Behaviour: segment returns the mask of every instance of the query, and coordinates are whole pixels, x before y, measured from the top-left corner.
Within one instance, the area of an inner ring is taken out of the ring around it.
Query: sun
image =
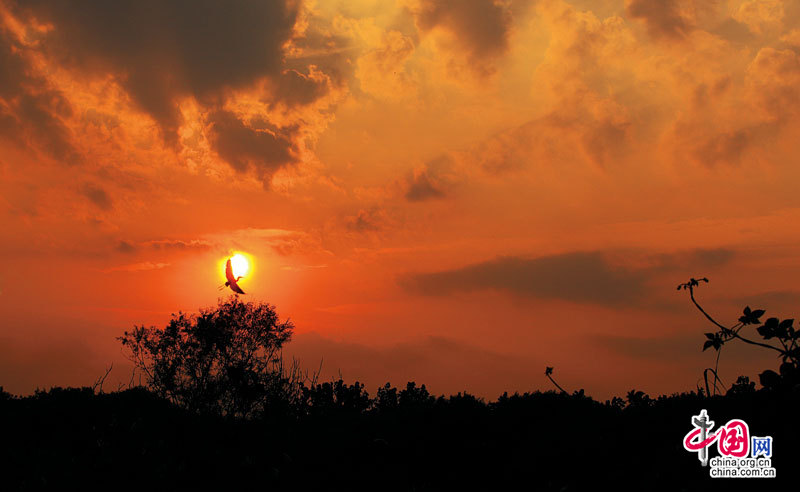
[[[231,256],[231,265],[234,277],[245,277],[249,271],[250,267],[248,259],[242,254],[238,253]]]

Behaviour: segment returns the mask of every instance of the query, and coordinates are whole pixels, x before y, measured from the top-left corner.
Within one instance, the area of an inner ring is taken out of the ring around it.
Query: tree
[[[262,414],[275,403],[283,404],[301,391],[296,365],[287,371],[284,367],[280,350],[289,341],[294,327],[290,321],[280,322],[274,306],[264,303],[241,302],[237,296],[224,301],[220,299],[215,309],[200,309],[199,314],[175,313],[165,329],[138,326],[118,339],[130,353],[129,358],[146,377],[148,388],[179,405],[195,412],[246,418]]]

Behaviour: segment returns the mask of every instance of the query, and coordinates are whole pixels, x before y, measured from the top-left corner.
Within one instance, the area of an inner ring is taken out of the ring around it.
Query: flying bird
[[[239,287],[237,282],[243,276],[234,277],[231,263],[231,259],[229,258],[226,263],[226,268],[225,272],[227,281],[224,285],[220,287],[220,290],[225,287],[229,287],[235,292],[239,294],[245,294],[245,292]]]

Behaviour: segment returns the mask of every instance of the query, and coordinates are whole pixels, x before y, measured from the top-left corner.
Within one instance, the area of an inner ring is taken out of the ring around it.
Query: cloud
[[[430,175],[428,171],[424,170],[415,170],[408,181],[408,187],[405,194],[406,199],[413,202],[423,201],[432,199],[443,198],[445,193]]]
[[[347,229],[356,232],[366,232],[377,231],[383,229],[388,221],[388,217],[385,210],[378,208],[373,208],[366,210],[359,210],[357,214],[345,217],[344,221]]]
[[[482,69],[482,65],[504,54],[508,50],[510,33],[512,24],[512,16],[505,3],[488,0],[422,0],[411,8],[420,31],[427,32],[440,27],[453,35],[458,46],[465,51],[474,64],[473,68]]]
[[[112,267],[102,270],[103,273],[122,272],[137,272],[155,270],[166,268],[170,265],[169,263],[155,262],[148,262],[142,262]]]
[[[598,252],[576,252],[535,258],[503,257],[447,271],[409,275],[401,279],[401,284],[408,290],[426,295],[444,295],[458,292],[491,289],[509,292],[519,296],[593,303],[608,305],[621,305],[639,302],[643,296],[647,277],[643,272],[614,267]]]
[[[752,32],[760,34],[765,27],[772,25],[779,25],[784,16],[784,6],[782,0],[749,0],[740,5],[739,9],[734,13],[733,18],[749,27]]]
[[[750,162],[767,158],[784,131],[794,125],[800,109],[800,61],[796,53],[788,48],[782,50],[767,46],[754,52],[756,56],[726,60],[726,65],[735,63],[738,67],[737,71],[730,70],[723,76],[712,72],[705,76],[699,76],[691,96],[692,105],[687,105],[684,111],[677,114],[665,139],[672,147],[677,158],[693,161],[710,168],[720,165],[746,165]]]
[[[476,145],[471,156],[479,167],[489,174],[498,176],[516,173],[529,169],[557,169],[549,164],[561,160],[585,162],[599,168],[606,168],[618,164],[631,145],[633,123],[627,113],[627,109],[612,99],[595,97],[592,93],[584,93],[571,97],[561,94],[562,99],[551,112],[541,117],[491,137]]]
[[[108,86],[120,86],[133,107],[154,119],[164,143],[179,151],[193,141],[180,132],[184,124],[191,124],[200,132],[205,131],[212,150],[238,172],[252,170],[263,180],[270,179],[276,170],[300,158],[296,151],[308,141],[309,132],[328,121],[311,104],[325,98],[331,91],[331,78],[314,65],[285,61],[285,47],[298,34],[297,25],[301,2],[290,0],[257,2],[238,0],[223,3],[207,0],[188,2],[177,0],[122,0],[111,4],[95,5],[31,0],[12,4],[11,10],[21,24],[49,26],[38,33],[27,52],[85,81],[104,80]],[[15,118],[27,121],[52,138],[44,143],[56,156],[68,156],[71,137],[67,128],[59,123],[59,112],[70,108],[57,92],[41,90],[18,97],[11,113],[0,104],[0,126],[11,126]],[[0,38],[0,66],[9,66],[12,73],[27,73],[23,64]],[[2,89],[9,76],[0,76],[0,98],[5,98]],[[310,107],[303,113],[286,113]],[[197,111],[185,109],[196,103]]]
[[[108,211],[113,208],[113,201],[109,194],[102,188],[96,185],[87,182],[81,189],[81,193],[90,200],[90,202],[102,210]]]
[[[747,82],[751,91],[752,98],[764,114],[765,119],[785,123],[796,117],[800,111],[800,55],[790,49],[781,50],[770,47],[765,47],[760,50],[747,68]]]
[[[785,34],[780,39],[789,46],[796,48],[800,48],[800,29],[794,29],[789,32]]]
[[[635,254],[630,252],[613,254],[600,252],[573,252],[534,258],[507,256],[441,272],[407,274],[399,278],[400,285],[410,292],[434,296],[482,290],[499,290],[516,296],[543,299],[556,299],[573,302],[612,306],[643,305],[650,293],[649,282],[655,275],[667,272],[688,272],[697,267],[713,268],[728,263],[734,255],[728,249],[696,250],[668,254],[650,255]]]
[[[675,39],[682,38],[691,29],[685,19],[681,14],[677,0],[627,0],[626,5],[626,14],[632,17],[643,20],[650,35],[656,38],[670,38]]]
[[[121,240],[114,249],[119,252],[124,254],[128,254],[136,252],[138,248],[133,244],[127,241]]]
[[[358,79],[361,90],[371,95],[390,100],[399,100],[414,95],[415,88],[413,78],[406,72],[406,63],[414,53],[415,47],[412,39],[397,31],[391,31],[383,34],[380,46],[367,52],[358,59],[355,74]]]
[[[693,152],[694,157],[699,161],[707,165],[728,164],[739,164],[744,154],[751,146],[755,139],[755,128],[741,128],[732,131],[722,132],[706,136],[700,139],[694,147]]]
[[[530,120],[494,134],[474,149],[473,156],[483,170],[493,175],[516,174],[531,168],[547,173],[557,169],[555,179],[559,179],[564,169],[583,162],[602,168],[619,165],[627,160],[637,142],[637,136],[646,126],[636,104],[641,96],[637,93],[642,84],[636,78],[630,64],[621,61],[637,59],[640,45],[630,27],[621,17],[614,15],[601,19],[589,11],[581,11],[568,4],[560,2],[545,2],[541,8],[542,22],[551,33],[551,37],[533,74],[532,84],[542,106]],[[624,90],[608,90],[620,86]]]
[[[725,39],[737,42],[748,42],[753,40],[754,36],[748,26],[735,20],[735,19],[729,17],[708,31]]]
[[[17,10],[34,17],[40,22],[50,22],[55,27],[45,38],[43,47],[63,64],[87,71],[114,73],[138,105],[158,121],[168,139],[172,139],[180,119],[176,104],[177,97],[191,95],[202,101],[212,102],[223,95],[225,89],[247,86],[260,77],[281,75],[281,46],[290,38],[297,14],[296,6],[288,2],[252,2],[236,0],[222,4],[212,1],[189,2],[146,0],[142,1],[126,0],[101,5],[77,4],[33,0],[19,4]]]
[[[406,180],[406,188],[404,196],[408,201],[415,202],[424,201],[433,199],[444,198],[447,194],[447,190],[453,186],[460,177],[456,171],[456,164],[453,158],[448,155],[442,155],[425,163],[424,165],[413,170]]]
[[[306,232],[281,229],[253,228],[247,228],[230,231],[224,231],[219,233],[207,235],[206,238],[209,243],[223,247],[227,249],[234,245],[266,245],[281,256],[302,255],[321,255],[326,257],[332,254],[323,247],[319,237]]]
[[[159,250],[163,249],[168,250],[179,250],[183,251],[188,250],[206,250],[212,247],[209,242],[202,240],[176,240],[166,239],[164,240],[160,240],[148,241],[146,244],[150,246],[152,249]]]
[[[0,138],[4,137],[25,147],[37,148],[66,163],[74,163],[77,159],[76,151],[70,142],[71,133],[61,119],[71,115],[72,109],[62,93],[49,85],[45,79],[36,75],[26,56],[30,49],[19,40],[0,21]]]
[[[328,77],[317,70],[313,70],[307,75],[293,69],[289,69],[283,71],[279,77],[277,77],[272,81],[271,88],[267,97],[267,101],[272,105],[282,104],[289,107],[303,106],[310,104],[326,95],[330,89],[330,80]]]
[[[209,120],[212,127],[213,141],[217,153],[235,169],[241,172],[247,171],[251,167],[256,169],[258,175],[268,177],[283,165],[289,163],[292,159],[293,144],[290,137],[270,130],[258,130],[247,125],[231,112],[220,110],[211,114]]]

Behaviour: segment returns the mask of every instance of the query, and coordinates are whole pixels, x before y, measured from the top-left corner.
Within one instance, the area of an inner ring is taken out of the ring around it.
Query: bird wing
[[[226,263],[226,268],[225,272],[227,281],[231,284],[235,284],[236,281],[233,275],[231,261],[230,257]]]
[[[235,292],[241,294],[245,294],[245,293],[238,285],[235,280],[236,279],[231,279],[229,283],[230,288]]]

